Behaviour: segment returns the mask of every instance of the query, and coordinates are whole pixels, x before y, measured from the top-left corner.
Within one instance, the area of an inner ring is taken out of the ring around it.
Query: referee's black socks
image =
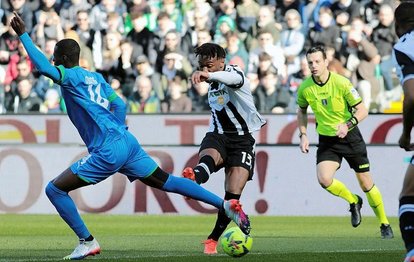
[[[204,155],[200,160],[198,164],[194,169],[195,179],[198,184],[201,184],[207,182],[211,173],[213,173],[215,169],[215,164],[214,160],[211,156],[207,155]]]

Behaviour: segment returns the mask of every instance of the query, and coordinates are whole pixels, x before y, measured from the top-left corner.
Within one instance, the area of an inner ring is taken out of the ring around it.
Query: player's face
[[[322,52],[318,51],[320,52],[311,53],[307,55],[307,58],[308,66],[313,76],[317,76],[318,77],[324,74],[327,70],[328,64],[328,60],[324,58]]]
[[[54,49],[53,57],[52,61],[53,61],[55,66],[63,65],[63,60],[60,54],[59,53],[58,47],[56,45]]]
[[[204,70],[204,68],[206,68],[208,72],[215,72],[224,70],[224,58],[212,58],[200,57],[199,62],[199,70]]]

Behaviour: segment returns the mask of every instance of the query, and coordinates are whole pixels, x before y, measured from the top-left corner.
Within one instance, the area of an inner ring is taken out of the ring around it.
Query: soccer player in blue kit
[[[46,194],[62,218],[71,228],[79,238],[79,244],[72,253],[63,259],[76,260],[100,253],[100,247],[97,241],[90,233],[80,216],[75,204],[67,192],[89,185],[98,183],[118,172],[126,175],[131,182],[138,179],[147,185],[164,191],[177,193],[212,205],[226,213],[241,229],[244,233],[249,234],[250,230],[250,223],[238,200],[225,201],[216,195],[204,189],[196,183],[187,179],[173,176],[163,171],[151,157],[143,150],[135,137],[128,131],[125,124],[126,114],[126,105],[116,94],[100,74],[87,71],[79,66],[80,47],[77,42],[71,39],[63,39],[56,44],[53,58],[54,66],[50,64],[44,54],[36,48],[26,31],[25,24],[16,12],[10,24],[20,38],[30,58],[40,73],[48,77],[61,86],[62,93],[67,109],[68,116],[77,129],[90,154],[76,162],[46,185]]]

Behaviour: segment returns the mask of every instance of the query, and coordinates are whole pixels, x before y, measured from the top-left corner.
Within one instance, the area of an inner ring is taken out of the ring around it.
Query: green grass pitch
[[[379,227],[374,217],[364,217],[358,229],[351,226],[349,217],[291,217],[251,216],[252,226],[253,247],[250,253],[241,258],[230,258],[218,247],[219,254],[214,256],[204,256],[201,241],[208,235],[215,221],[215,215],[199,216],[187,216],[165,215],[161,216],[145,215],[83,215],[84,220],[101,245],[102,253],[94,257],[88,257],[85,261],[232,261],[236,259],[242,261],[304,261],[322,262],[326,261],[369,262],[384,262],[403,261],[405,252],[399,230],[397,218],[391,218],[395,238],[391,240],[380,240]],[[0,261],[58,261],[71,252],[78,242],[75,236],[58,215],[26,215],[2,214],[0,218]]]

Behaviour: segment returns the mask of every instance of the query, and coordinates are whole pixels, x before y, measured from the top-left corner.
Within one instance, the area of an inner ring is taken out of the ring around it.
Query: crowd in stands
[[[101,73],[127,105],[129,113],[209,112],[207,99],[208,83],[192,84],[189,80],[192,72],[197,69],[197,61],[194,54],[194,48],[206,42],[216,42],[227,50],[226,63],[239,65],[249,79],[257,107],[261,113],[294,113],[296,91],[302,80],[310,74],[304,53],[310,46],[322,44],[328,49],[329,69],[349,78],[363,97],[363,103],[373,112],[383,112],[391,101],[400,99],[401,93],[397,75],[392,59],[392,46],[397,40],[394,28],[394,16],[395,1],[386,0],[164,0],[0,0],[0,87],[0,113],[65,113],[65,108],[59,86],[37,72],[9,23],[15,11],[21,16],[35,44],[51,59],[55,43],[64,38],[74,38],[81,46],[80,66]]]

